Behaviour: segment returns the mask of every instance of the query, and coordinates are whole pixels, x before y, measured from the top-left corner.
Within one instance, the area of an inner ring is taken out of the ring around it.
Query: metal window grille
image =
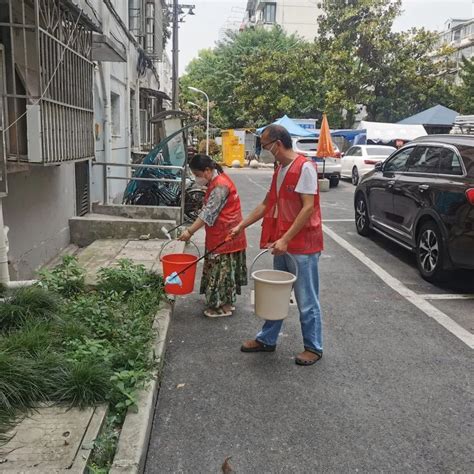
[[[94,157],[93,112],[93,82],[94,66],[91,59],[92,45],[92,31],[77,17],[77,13],[67,8],[67,3],[59,0],[0,0],[0,41],[5,49],[6,63],[5,106],[6,125],[10,127],[5,137],[8,159],[48,164],[87,159]]]

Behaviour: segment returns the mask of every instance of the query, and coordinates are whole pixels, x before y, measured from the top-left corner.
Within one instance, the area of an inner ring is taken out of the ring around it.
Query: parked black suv
[[[415,252],[420,273],[428,282],[442,279],[447,270],[461,268],[474,269],[474,136],[458,135],[432,135],[417,139],[398,150],[372,171],[363,177],[355,191],[355,213],[356,227],[359,234],[366,236],[373,230],[406,248]]]

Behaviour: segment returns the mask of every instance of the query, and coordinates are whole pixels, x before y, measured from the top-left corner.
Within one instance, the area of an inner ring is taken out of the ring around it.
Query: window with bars
[[[68,9],[67,2],[56,0],[0,0],[0,41],[5,51],[5,74],[2,89],[5,97],[4,108],[6,135],[6,154],[8,160],[22,161],[49,164],[93,158],[95,149],[93,126],[93,80],[94,66],[91,59],[92,45],[92,33],[77,11]]]

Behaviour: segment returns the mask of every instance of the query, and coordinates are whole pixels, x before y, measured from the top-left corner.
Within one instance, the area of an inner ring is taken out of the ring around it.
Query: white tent
[[[379,142],[386,143],[397,140],[410,141],[416,138],[427,135],[425,128],[421,125],[396,124],[361,121],[358,129],[366,129],[367,140],[371,140],[375,142]]]

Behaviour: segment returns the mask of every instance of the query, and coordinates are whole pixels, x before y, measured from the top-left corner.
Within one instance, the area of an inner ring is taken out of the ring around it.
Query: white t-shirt
[[[300,177],[297,184],[295,188],[295,192],[302,194],[316,195],[318,191],[318,178],[316,170],[313,164],[309,162],[303,164]],[[277,193],[279,193],[281,186],[288,171],[292,164],[292,163],[280,169],[277,178]]]

